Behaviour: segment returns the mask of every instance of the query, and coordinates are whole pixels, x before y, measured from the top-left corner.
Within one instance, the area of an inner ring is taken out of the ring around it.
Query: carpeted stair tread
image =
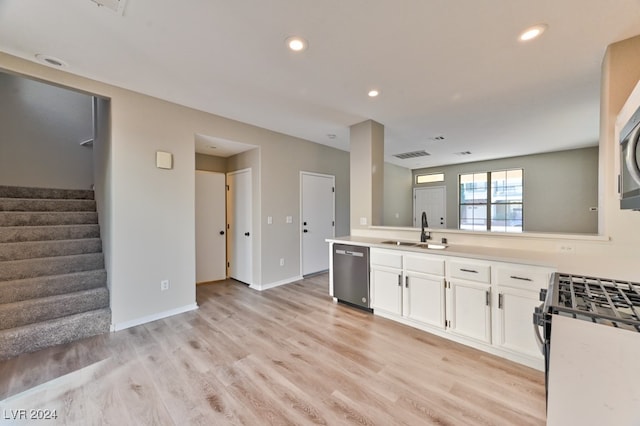
[[[111,322],[110,300],[94,192],[90,190],[14,187],[0,185],[0,360],[55,345],[62,344],[109,331]]]
[[[97,212],[0,212],[0,226],[32,226],[55,225],[93,224],[98,224]]]
[[[0,330],[0,360],[16,356],[22,353],[32,352],[52,346],[65,343],[108,332],[110,330],[111,312],[109,308],[104,308],[47,321],[10,329]]]
[[[98,224],[82,224],[80,225],[63,225],[41,226],[22,226],[0,227],[0,243],[35,241],[66,240],[88,238],[100,238],[100,230]]]
[[[96,211],[96,203],[94,200],[60,199],[31,199],[9,198],[0,198],[0,211],[42,212],[53,211],[65,212],[78,211]]]
[[[1,262],[0,265],[0,281],[7,281],[38,277],[49,275],[57,275],[99,269],[104,269],[104,259],[102,253],[90,253],[87,254],[31,259]]]
[[[33,241],[27,242],[5,243],[0,244],[0,262],[17,260],[65,256],[78,254],[97,253],[102,251],[101,241],[98,237],[91,239],[62,240],[46,241]]]
[[[0,330],[24,326],[30,324],[63,317],[93,310],[104,308],[109,306],[109,293],[107,287],[100,287],[66,294],[27,300],[8,304],[0,304]]]
[[[0,304],[18,302],[30,299],[52,296],[106,286],[107,278],[106,270],[102,269],[92,270],[59,275],[47,276],[8,281],[0,281]]]
[[[49,188],[34,188],[26,187],[0,186],[0,198],[24,198],[51,199],[81,199],[94,200],[94,192],[91,190],[65,189]]]

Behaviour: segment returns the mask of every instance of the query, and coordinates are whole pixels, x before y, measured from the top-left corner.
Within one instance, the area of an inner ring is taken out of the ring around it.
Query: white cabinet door
[[[444,278],[409,272],[406,272],[405,279],[403,316],[415,321],[437,327],[443,329],[445,328],[445,297]]]
[[[536,306],[541,305],[538,296],[538,292],[524,290],[505,287],[498,287],[498,305],[495,311],[496,330],[497,334],[494,338],[494,344],[499,347],[536,358],[541,359],[542,355],[537,345],[532,328],[532,314]]]
[[[450,331],[471,338],[487,343],[491,343],[491,311],[490,307],[491,293],[491,286],[486,284],[455,280],[451,280],[447,316],[450,322]]]
[[[402,313],[402,271],[390,268],[371,266],[370,275],[372,305],[373,311],[380,310],[392,314],[400,316]]]

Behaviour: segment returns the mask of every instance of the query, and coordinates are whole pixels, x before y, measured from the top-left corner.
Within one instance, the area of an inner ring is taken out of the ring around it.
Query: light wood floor
[[[259,293],[231,280],[197,287],[197,301],[201,309],[152,323],[0,362],[0,424],[18,410],[42,409],[57,410],[56,424],[173,425],[277,424],[440,425],[524,425],[545,423],[544,382],[543,373],[334,302],[328,295],[328,278],[326,274]],[[38,421],[31,424],[49,424],[54,422]]]

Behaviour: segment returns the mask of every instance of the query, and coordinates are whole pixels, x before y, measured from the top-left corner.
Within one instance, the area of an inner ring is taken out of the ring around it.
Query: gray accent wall
[[[394,226],[405,227],[412,226],[412,191],[413,177],[412,170],[389,163],[384,163],[384,213],[383,224],[386,226]]]
[[[598,212],[589,209],[598,206],[598,146],[579,149],[477,162],[414,170],[413,175],[420,174],[441,172],[445,173],[445,182],[447,197],[447,227],[455,229],[458,225],[458,174],[522,168],[524,172],[524,203],[523,212],[525,232],[552,232],[598,234]],[[439,183],[415,185],[413,187],[443,186]]]
[[[90,189],[93,183],[93,154],[91,148],[80,146],[80,142],[93,138],[92,97],[75,91],[65,89],[0,71],[0,156],[0,184],[7,185],[72,189]]]

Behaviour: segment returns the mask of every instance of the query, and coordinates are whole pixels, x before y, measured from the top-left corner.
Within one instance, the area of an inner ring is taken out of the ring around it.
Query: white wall
[[[80,146],[80,142],[93,138],[92,113],[92,99],[88,95],[60,88],[10,74],[0,72],[0,166],[0,184],[6,185],[74,189],[89,189],[93,183],[92,158],[93,154],[91,148]]]

